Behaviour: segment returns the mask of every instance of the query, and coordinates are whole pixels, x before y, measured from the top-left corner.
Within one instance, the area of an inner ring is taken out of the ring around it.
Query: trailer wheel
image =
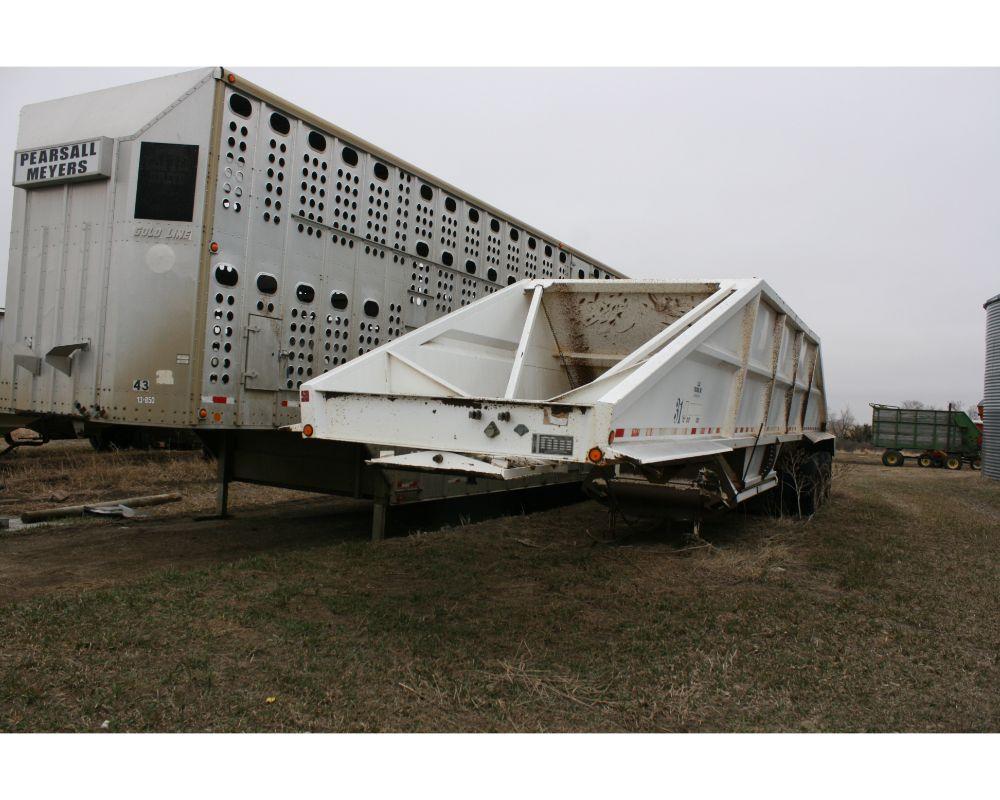
[[[970,468],[974,470],[981,470],[981,457],[977,456],[971,459],[970,464]]]
[[[960,456],[950,455],[945,460],[945,467],[950,470],[960,470],[962,467],[962,460]]]
[[[930,467],[934,465],[934,459],[928,454],[921,454],[917,460],[919,466],[924,468]]]
[[[773,513],[805,517],[811,517],[830,496],[832,487],[832,455],[827,452],[814,452],[803,458],[792,458],[783,462],[780,458],[777,467],[779,479],[774,505]]]
[[[109,452],[112,448],[111,442],[105,437],[103,431],[99,431],[89,435],[88,439],[93,449],[98,452]]]
[[[882,456],[882,461],[883,465],[891,467],[902,466],[904,459],[903,455],[898,450],[886,450]]]

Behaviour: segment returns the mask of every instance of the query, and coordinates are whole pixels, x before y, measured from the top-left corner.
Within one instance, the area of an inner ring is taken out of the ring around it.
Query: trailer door
[[[247,330],[246,361],[244,375],[244,384],[246,389],[272,392],[278,389],[281,370],[281,360],[283,356],[280,345],[281,323],[280,319],[250,313]]]

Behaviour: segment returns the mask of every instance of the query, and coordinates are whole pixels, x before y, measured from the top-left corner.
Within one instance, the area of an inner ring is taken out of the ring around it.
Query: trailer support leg
[[[385,537],[389,506],[389,493],[384,474],[377,477],[374,497],[371,536],[372,541],[382,541]]]
[[[373,512],[371,536],[372,541],[380,541],[384,539],[387,519],[388,504],[381,500],[376,500],[373,507]]]
[[[233,446],[232,437],[227,433],[223,433],[223,442],[218,459],[216,517],[220,519],[228,518],[229,483],[232,475],[232,455]]]

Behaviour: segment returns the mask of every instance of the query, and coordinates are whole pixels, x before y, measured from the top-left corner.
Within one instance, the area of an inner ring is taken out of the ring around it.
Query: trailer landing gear
[[[383,540],[385,536],[389,511],[389,485],[384,472],[380,472],[376,479],[375,490],[373,500],[373,510],[371,534],[371,540],[374,542]]]
[[[227,519],[231,516],[228,511],[229,485],[232,479],[233,470],[232,466],[234,445],[233,438],[226,433],[222,433],[222,440],[217,456],[217,483],[216,504],[215,513],[194,517],[198,521],[207,521]]]

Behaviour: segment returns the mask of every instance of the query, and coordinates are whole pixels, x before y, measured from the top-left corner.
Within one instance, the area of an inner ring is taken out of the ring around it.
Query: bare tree
[[[923,402],[916,400],[906,400],[901,402],[900,407],[904,409],[921,410],[927,408]]]
[[[830,497],[832,486],[832,468],[831,461],[828,456],[825,461],[819,460],[803,447],[783,447],[776,466],[781,476],[781,482],[771,502],[777,504],[776,511],[779,516],[785,516],[786,510],[786,501],[791,500],[793,507],[786,511],[799,518],[810,518],[823,502]]]
[[[837,439],[845,439],[850,437],[857,423],[855,418],[849,406],[845,405],[840,411],[831,415],[828,421],[830,431],[835,435]]]

